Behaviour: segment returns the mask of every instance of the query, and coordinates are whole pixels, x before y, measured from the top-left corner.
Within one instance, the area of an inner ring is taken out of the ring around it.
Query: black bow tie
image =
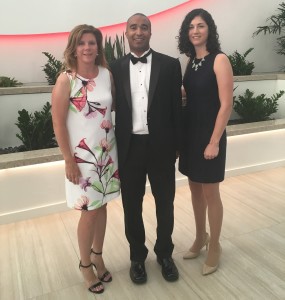
[[[134,64],[138,63],[136,62],[147,63],[147,56],[151,54],[151,50],[148,52],[143,56],[141,57],[136,57],[131,54],[131,57],[130,58],[133,64]]]

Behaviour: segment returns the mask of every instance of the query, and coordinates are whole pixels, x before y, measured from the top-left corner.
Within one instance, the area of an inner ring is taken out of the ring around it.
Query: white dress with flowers
[[[67,119],[67,126],[69,134],[70,144],[71,150],[81,172],[80,185],[75,185],[65,178],[67,203],[69,207],[81,210],[93,210],[102,206],[119,195],[120,187],[116,142],[111,117],[111,110],[112,100],[110,75],[107,69],[99,66],[99,72],[97,77],[91,80],[86,79],[77,74],[66,73],[70,81],[71,86],[70,103]]]

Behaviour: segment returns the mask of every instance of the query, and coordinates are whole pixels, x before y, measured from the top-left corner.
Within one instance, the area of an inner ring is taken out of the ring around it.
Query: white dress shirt
[[[134,65],[130,60],[130,83],[132,103],[132,112],[133,130],[133,134],[148,134],[147,113],[148,102],[149,88],[151,69],[152,54],[147,56],[147,63],[143,63],[139,62]],[[137,57],[134,53],[130,53],[134,56]],[[142,56],[148,52],[148,49]]]

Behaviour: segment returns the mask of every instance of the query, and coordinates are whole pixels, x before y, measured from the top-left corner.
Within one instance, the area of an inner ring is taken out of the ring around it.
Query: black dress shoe
[[[178,270],[172,258],[171,257],[169,258],[162,258],[164,259],[157,258],[158,263],[162,266],[162,274],[165,280],[168,281],[172,282],[178,280],[179,276]]]
[[[146,282],[147,280],[147,274],[145,270],[145,267],[144,262],[141,262],[131,261],[130,273],[130,277],[133,282],[137,284],[141,284]]]

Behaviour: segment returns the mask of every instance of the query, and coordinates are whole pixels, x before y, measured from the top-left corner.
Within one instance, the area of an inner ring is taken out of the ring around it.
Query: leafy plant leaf
[[[0,76],[0,87],[15,87],[23,85],[21,84],[23,83],[19,82],[13,78],[8,77],[4,76]]]
[[[26,150],[35,150],[40,149],[51,148],[57,146],[54,133],[52,122],[51,110],[51,106],[49,102],[46,103],[41,111],[35,111],[33,114],[24,109],[18,111],[18,121],[14,124],[20,129],[20,133],[16,135],[22,142]]]
[[[269,24],[270,25],[258,26],[256,31],[253,34],[253,38],[261,33],[264,33],[264,35],[269,34],[277,34],[281,35],[277,40],[277,47],[276,51],[278,54],[285,55],[285,40],[284,42],[285,37],[284,32],[285,34],[285,2],[281,2],[283,3],[279,4],[278,10],[276,14],[270,17],[266,20]],[[281,69],[285,71],[285,64]]]
[[[233,73],[235,76],[246,75],[251,75],[254,68],[255,67],[253,62],[250,62],[246,60],[247,55],[255,48],[249,48],[243,55],[236,51],[231,55],[228,56],[229,59],[233,69]]]
[[[235,97],[233,109],[238,113],[244,123],[256,122],[261,121],[269,120],[271,115],[277,112],[278,106],[278,100],[283,96],[284,92],[283,90],[269,98],[265,94],[261,94],[255,97],[253,92],[247,89],[243,95],[238,96],[238,101]]]
[[[125,51],[125,45],[124,34],[120,37],[120,39],[118,35],[116,35],[115,41],[112,42],[111,37],[107,37],[106,35],[105,40],[104,51],[106,59],[109,65],[115,60],[120,58],[126,54]]]
[[[48,62],[43,66],[43,71],[45,72],[47,81],[48,81],[49,85],[54,85],[58,76],[59,76],[60,72],[62,68],[62,62],[58,60],[51,54],[47,52],[41,52],[48,58]]]

